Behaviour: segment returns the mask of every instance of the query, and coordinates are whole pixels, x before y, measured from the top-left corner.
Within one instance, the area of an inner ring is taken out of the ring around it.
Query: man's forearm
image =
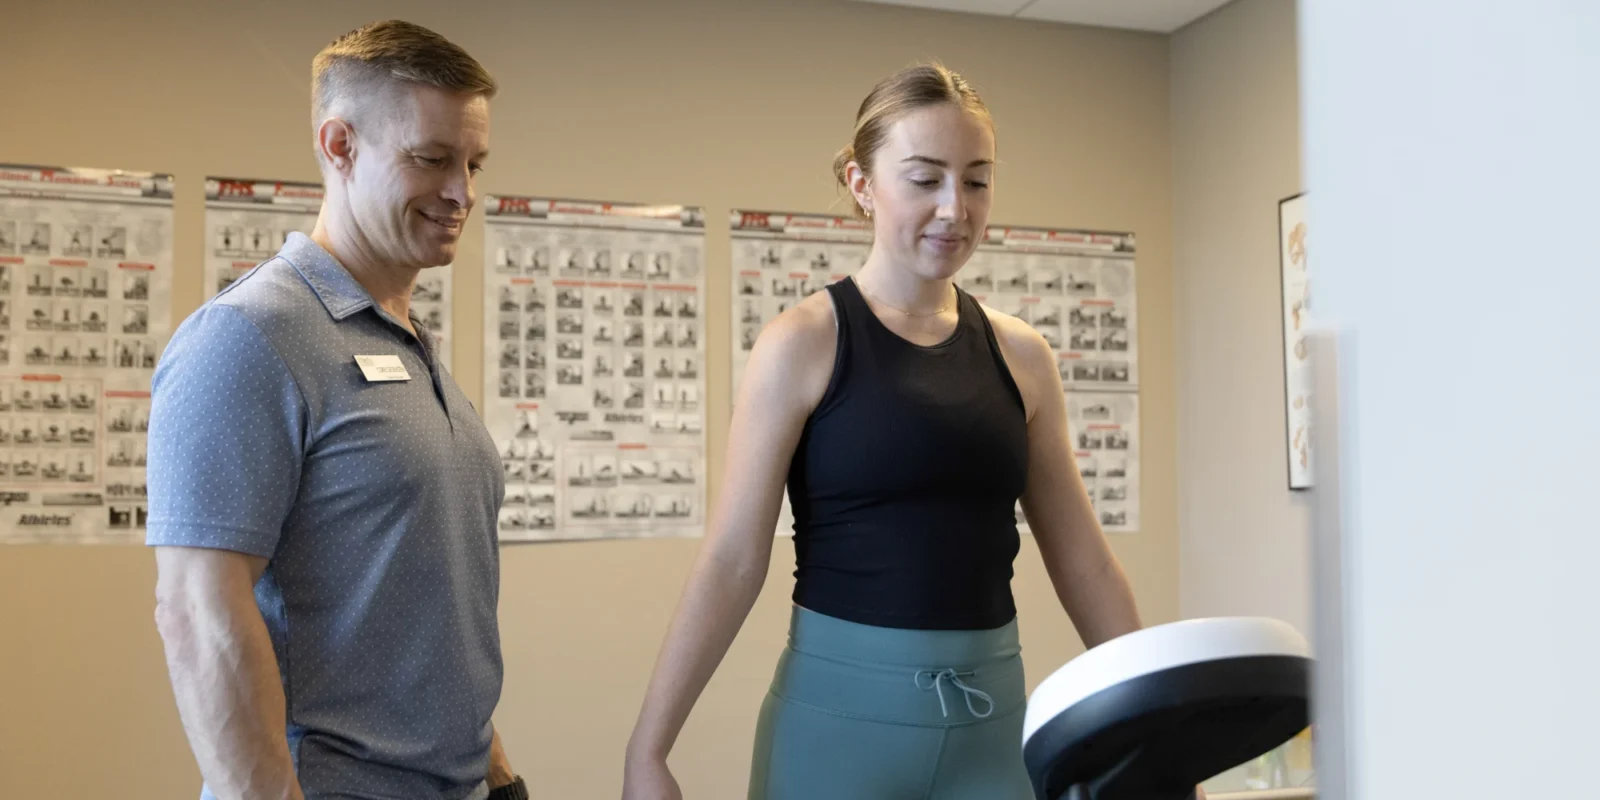
[[[212,575],[189,571],[159,593],[157,616],[177,706],[191,747],[207,785],[219,800],[300,800],[302,796],[286,741],[285,700],[278,666],[267,630],[249,593],[249,579],[241,596],[237,575],[209,581]]]
[[[505,752],[502,740],[496,727],[492,739],[488,772],[486,777],[489,788],[493,789],[513,783],[516,779],[516,775]]]

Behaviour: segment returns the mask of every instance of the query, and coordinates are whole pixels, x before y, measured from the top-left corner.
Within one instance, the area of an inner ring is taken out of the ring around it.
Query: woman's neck
[[[954,305],[956,293],[951,279],[930,279],[919,276],[910,270],[890,264],[885,258],[880,257],[876,248],[855,276],[858,286],[873,299],[908,316],[929,316],[946,310]]]

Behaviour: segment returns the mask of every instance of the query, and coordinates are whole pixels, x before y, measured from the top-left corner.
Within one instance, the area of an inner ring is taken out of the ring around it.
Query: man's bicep
[[[262,331],[235,308],[211,305],[185,324],[163,357],[154,379],[148,439],[149,544],[222,549],[262,557],[270,556],[298,491],[304,447],[305,401],[289,369]]]
[[[232,599],[242,601],[253,609],[253,591],[268,562],[266,558],[233,551],[211,548],[163,545],[154,547],[158,574],[158,593],[214,601]]]

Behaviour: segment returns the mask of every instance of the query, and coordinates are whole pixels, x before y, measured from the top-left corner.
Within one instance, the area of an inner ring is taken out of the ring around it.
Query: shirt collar
[[[334,257],[309,237],[299,232],[291,232],[278,255],[290,263],[307,282],[334,320],[343,320],[364,309],[376,306],[373,298]]]

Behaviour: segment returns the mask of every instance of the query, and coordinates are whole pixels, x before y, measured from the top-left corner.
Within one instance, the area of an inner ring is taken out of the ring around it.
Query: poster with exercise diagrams
[[[697,207],[605,203],[491,195],[485,202],[484,415],[502,457],[507,487],[498,530],[503,540],[571,540],[630,537],[697,536],[703,534],[705,495],[704,213]]]
[[[1028,322],[1059,352],[1063,380],[1070,391],[1134,391],[1138,385],[1138,359],[1135,283],[1134,239],[1132,235],[991,226],[983,243],[957,278],[962,287],[987,305]]]
[[[324,196],[321,184],[219,177],[206,178],[205,260],[204,265],[205,297],[209,299],[262,262],[278,254],[291,232],[312,233]],[[434,337],[440,357],[447,369],[451,366],[451,266],[423,270],[411,295],[413,312]]]
[[[991,225],[976,252],[956,280],[982,303],[1027,322],[1056,349],[1061,377],[1066,390],[1077,458],[1102,528],[1108,532],[1133,532],[1139,527],[1138,368],[1135,238],[1132,234]],[[1114,472],[1125,473],[1106,479],[1101,473],[1101,452],[1116,450]],[[1018,524],[1026,527],[1019,507]],[[1102,420],[1102,407],[1110,417]]]
[[[162,174],[25,166],[0,166],[0,500],[0,541],[47,543],[142,543],[147,513],[145,467],[151,376],[170,333],[173,212],[173,178]]]
[[[1133,531],[1139,527],[1140,485],[1139,397],[1136,393],[1076,392],[1069,391],[1067,395],[1069,423],[1077,463],[1086,491],[1102,529],[1108,532]]]
[[[736,398],[743,370],[757,337],[766,324],[809,295],[856,272],[865,261],[871,245],[871,226],[865,221],[834,216],[736,210],[731,213],[732,337],[732,386]],[[785,492],[775,533],[784,536],[793,535],[793,518]]]

